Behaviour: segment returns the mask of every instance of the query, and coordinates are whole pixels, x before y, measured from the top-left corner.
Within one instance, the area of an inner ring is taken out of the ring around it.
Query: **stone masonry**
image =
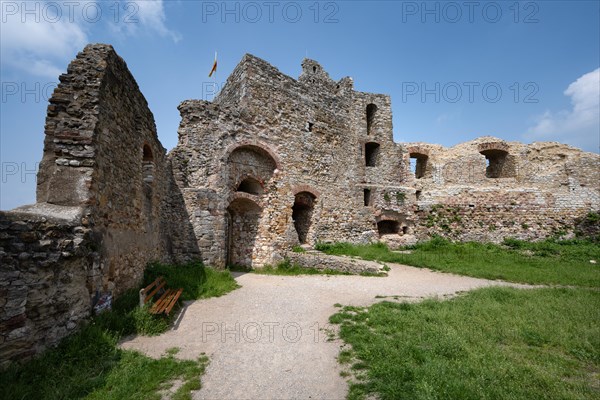
[[[57,343],[91,315],[92,306],[103,293],[118,295],[139,284],[148,261],[176,263],[198,260],[217,268],[233,264],[258,267],[290,258],[306,267],[320,259],[329,267],[351,271],[357,268],[313,253],[291,253],[293,246],[312,247],[315,243],[342,241],[365,243],[381,240],[394,247],[440,235],[456,240],[500,241],[507,237],[537,240],[555,234],[598,233],[598,229],[586,222],[586,214],[600,210],[599,156],[557,143],[521,144],[487,136],[449,148],[425,143],[394,143],[390,96],[355,91],[350,77],[334,81],[316,61],[304,59],[299,79],[291,78],[257,57],[245,54],[214,101],[186,100],[178,106],[181,116],[177,146],[167,154],[158,140],[153,115],[126,64],[109,44],[89,45],[72,61],[50,100],[46,119],[44,152],[38,175],[36,204],[0,213],[0,366],[29,357]]]

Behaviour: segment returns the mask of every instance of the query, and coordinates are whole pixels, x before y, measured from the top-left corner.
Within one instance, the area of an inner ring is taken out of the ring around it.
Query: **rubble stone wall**
[[[94,251],[96,239],[90,229],[88,221],[80,207],[40,205],[22,207],[10,212],[0,212],[0,369],[12,361],[31,357],[45,348],[56,344],[78,326],[79,322],[90,315],[92,299],[89,292],[88,281],[89,266],[97,260],[98,254]]]
[[[283,252],[304,239],[309,245],[321,241],[349,240],[367,242],[377,237],[374,208],[364,205],[364,188],[372,188],[374,200],[383,187],[400,187],[398,176],[406,175],[402,161],[402,148],[392,141],[391,104],[388,96],[355,92],[350,77],[334,82],[317,62],[304,60],[302,76],[297,80],[287,76],[257,57],[246,55],[229,78],[222,92],[213,103],[196,100],[185,101],[179,107],[182,118],[179,130],[179,144],[169,155],[178,181],[182,189],[205,263],[218,266],[226,263],[232,252],[252,253],[249,265],[257,266],[282,260]],[[232,249],[240,242],[231,242],[228,222],[231,218],[230,207],[234,198],[240,192],[239,181],[250,177],[260,182],[263,190],[251,200],[261,209],[253,249]],[[314,197],[309,222],[305,221],[306,237],[299,238],[293,217],[296,195],[303,190]],[[245,161],[232,159],[230,154],[240,148],[246,149]],[[373,103],[377,108],[368,125],[367,107]],[[377,147],[372,160],[367,166],[367,148]],[[214,197],[214,201],[198,201],[198,197]],[[268,165],[257,159],[268,158]],[[223,242],[223,248],[214,244]]]
[[[529,145],[513,142],[505,142],[493,137],[484,137],[449,148],[422,143],[406,145],[410,149],[425,149],[429,155],[428,162],[431,172],[429,176],[418,179],[412,176],[413,191],[410,196],[416,219],[414,231],[421,240],[435,234],[458,240],[470,240],[499,242],[508,237],[530,240],[538,240],[553,235],[572,236],[577,229],[577,221],[589,213],[600,209],[600,193],[597,180],[600,175],[600,157],[596,154],[583,152],[578,149],[558,143],[536,143]],[[505,151],[508,155],[509,165],[504,164],[501,177],[488,177],[490,169],[484,153],[491,149]]]
[[[366,242],[381,240],[395,246],[426,239],[435,234],[461,240],[489,240],[497,242],[508,236],[526,239],[540,239],[553,234],[573,235],[576,220],[600,207],[598,186],[592,183],[598,176],[598,155],[581,151],[558,143],[512,144],[493,137],[485,137],[450,148],[424,143],[393,143],[391,104],[389,96],[355,91],[351,77],[334,82],[316,61],[304,59],[300,77],[295,79],[283,74],[265,61],[250,55],[245,55],[214,102],[187,100],[180,105],[181,120],[178,145],[169,155],[178,184],[182,189],[199,248],[206,263],[217,266],[239,262],[256,267],[278,262],[293,245],[335,241]],[[303,191],[312,198],[310,206],[300,204]],[[246,179],[252,180],[258,188],[241,184]],[[245,209],[238,198],[244,193]],[[242,209],[253,210],[249,215],[242,214]]]

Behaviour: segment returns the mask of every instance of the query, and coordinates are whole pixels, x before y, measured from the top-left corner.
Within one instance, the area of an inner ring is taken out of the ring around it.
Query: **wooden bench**
[[[166,282],[163,277],[159,277],[146,287],[140,290],[139,294],[140,296],[140,306],[143,307],[151,299],[156,296],[157,298],[150,309],[150,313],[155,314],[159,314],[164,313],[168,315],[176,303],[182,293],[183,289],[169,289],[165,288]]]

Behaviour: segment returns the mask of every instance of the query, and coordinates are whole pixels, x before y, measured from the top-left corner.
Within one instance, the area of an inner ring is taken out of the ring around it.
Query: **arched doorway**
[[[307,242],[308,236],[312,221],[312,216],[316,197],[312,193],[306,192],[301,192],[296,194],[294,204],[292,208],[292,216],[295,229],[298,235],[298,239],[301,244],[305,244]]]
[[[228,182],[230,203],[226,211],[226,261],[228,265],[237,265],[251,267],[256,263],[261,263],[259,254],[260,250],[257,244],[262,240],[261,232],[268,231],[269,216],[263,216],[262,204],[272,193],[273,188],[269,188],[269,184],[275,173],[278,164],[271,151],[254,144],[241,144],[230,151],[227,157]]]
[[[252,266],[252,258],[262,210],[258,204],[251,200],[243,197],[232,200],[227,210],[227,219],[228,225],[227,230],[228,234],[227,241],[227,265]]]

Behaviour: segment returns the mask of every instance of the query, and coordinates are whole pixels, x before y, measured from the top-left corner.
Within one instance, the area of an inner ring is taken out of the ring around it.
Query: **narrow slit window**
[[[364,189],[363,194],[364,202],[364,206],[370,206],[372,205],[371,201],[372,201],[371,195],[372,197],[371,190],[372,189]]]
[[[143,178],[143,182],[148,184],[152,184],[154,177],[154,163],[153,154],[150,146],[146,144],[143,147],[142,170]]]
[[[367,130],[367,135],[371,135],[373,130],[373,127],[375,123],[375,118],[377,111],[377,106],[374,104],[368,104],[366,108]]]

